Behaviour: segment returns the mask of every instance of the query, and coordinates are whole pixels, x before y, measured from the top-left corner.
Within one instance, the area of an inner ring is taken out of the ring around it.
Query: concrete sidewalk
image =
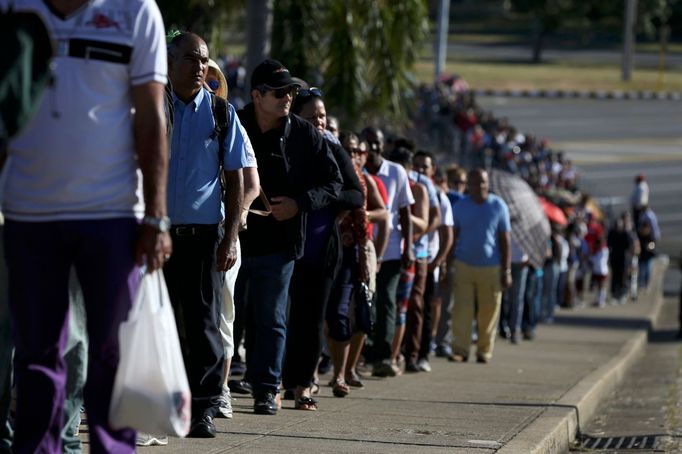
[[[577,431],[591,418],[597,405],[607,397],[642,353],[647,341],[647,332],[661,306],[660,287],[663,268],[659,262],[656,282],[651,293],[634,304],[560,311],[554,324],[539,326],[537,340],[513,345],[499,339],[491,364],[455,364],[439,358],[432,359],[433,373],[408,374],[392,379],[365,379],[366,389],[354,390],[347,398],[334,398],[329,387],[323,385],[319,396],[320,408],[316,413],[293,410],[293,401],[284,401],[284,408],[275,416],[257,416],[252,413],[252,399],[238,396],[233,403],[235,412],[233,420],[216,419],[219,436],[214,439],[171,439],[167,447],[142,448],[139,452],[192,453],[244,452],[407,453],[543,453],[566,452]],[[320,382],[325,383],[330,379],[327,375]]]

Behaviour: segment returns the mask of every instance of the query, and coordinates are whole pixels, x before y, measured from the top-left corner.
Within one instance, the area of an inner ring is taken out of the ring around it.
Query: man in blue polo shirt
[[[453,353],[448,359],[455,362],[465,362],[468,358],[471,339],[472,321],[475,313],[478,331],[477,352],[477,362],[488,363],[492,357],[495,335],[500,311],[502,291],[511,286],[510,223],[508,207],[500,197],[489,193],[488,174],[484,169],[473,169],[468,174],[469,194],[453,206],[454,228],[454,237],[455,279],[454,292],[455,302],[452,309]]]
[[[219,321],[224,273],[235,264],[237,257],[236,243],[243,198],[243,183],[242,168],[249,164],[241,128],[234,108],[228,104],[228,127],[222,148],[218,142],[221,135],[217,134],[211,95],[203,86],[208,68],[208,48],[203,39],[193,33],[181,33],[172,40],[169,46],[169,74],[173,88],[174,120],[169,171],[168,210],[172,225],[171,236],[175,244],[175,253],[164,267],[170,298],[175,311],[184,359],[192,395],[192,424],[189,437],[215,438],[214,418],[222,388],[225,358],[219,329]],[[221,180],[221,165],[226,186],[223,199]]]

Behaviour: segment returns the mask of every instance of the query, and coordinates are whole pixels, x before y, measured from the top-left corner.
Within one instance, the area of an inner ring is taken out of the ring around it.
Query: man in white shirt
[[[379,269],[377,276],[376,321],[375,327],[371,340],[371,349],[367,351],[374,364],[373,375],[381,377],[395,376],[399,372],[391,363],[391,348],[395,331],[396,303],[396,293],[401,267],[408,268],[414,260],[414,254],[412,246],[412,227],[409,207],[415,202],[408,182],[408,177],[404,168],[383,158],[384,138],[380,129],[369,127],[362,131],[362,137],[369,145],[366,167],[370,173],[379,177],[386,187],[389,201],[387,207],[391,216],[391,231],[387,247],[383,257],[377,257]]]
[[[69,328],[69,271],[75,267],[82,288],[87,315],[90,357],[85,397],[92,452],[134,452],[135,430],[112,430],[108,422],[111,393],[119,359],[118,327],[127,317],[140,280],[140,266],[145,262],[149,271],[160,268],[171,252],[165,192],[168,160],[163,103],[167,68],[163,21],[155,1],[87,0],[17,0],[10,2],[15,10],[36,12],[46,24],[57,51],[52,63],[54,81],[25,131],[8,144],[9,170],[4,199],[6,257],[9,271],[9,302],[15,349],[15,375],[17,387],[14,452],[60,452],[66,372],[63,354]],[[0,0],[4,10],[9,0]]]

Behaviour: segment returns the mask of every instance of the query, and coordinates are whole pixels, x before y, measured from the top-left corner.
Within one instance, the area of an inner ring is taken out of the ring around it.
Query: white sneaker
[[[421,371],[426,372],[430,372],[433,370],[432,369],[429,362],[426,358],[421,358],[417,363],[417,368]]]
[[[166,446],[168,443],[168,437],[165,435],[154,435],[141,432],[137,433],[136,445],[145,447],[154,446]]]
[[[230,390],[228,386],[223,386],[223,390],[221,395],[217,401],[218,411],[216,416],[231,419],[233,418],[233,412],[232,407]]]

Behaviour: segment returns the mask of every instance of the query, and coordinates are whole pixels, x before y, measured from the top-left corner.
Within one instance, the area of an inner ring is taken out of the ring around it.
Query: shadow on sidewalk
[[[630,330],[646,329],[649,330],[652,328],[651,320],[631,318],[602,316],[597,317],[583,316],[559,315],[554,319],[554,325],[567,326],[575,326],[595,328]]]

